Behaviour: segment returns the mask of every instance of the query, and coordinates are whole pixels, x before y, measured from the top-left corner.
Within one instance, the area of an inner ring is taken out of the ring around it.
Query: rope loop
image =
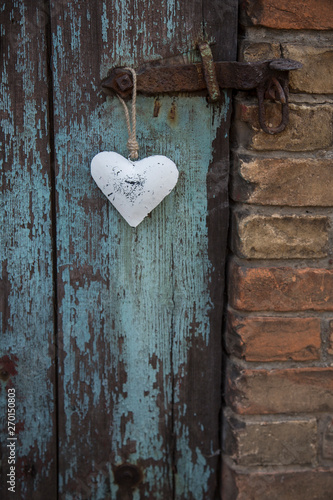
[[[136,139],[136,105],[137,83],[137,78],[135,70],[132,68],[127,67],[124,69],[128,70],[132,73],[133,81],[132,105],[131,110],[131,118],[130,116],[128,108],[124,100],[117,94],[118,98],[122,104],[124,109],[128,133],[127,147],[129,151],[129,158],[133,160],[138,159],[138,153],[139,147],[138,143]]]

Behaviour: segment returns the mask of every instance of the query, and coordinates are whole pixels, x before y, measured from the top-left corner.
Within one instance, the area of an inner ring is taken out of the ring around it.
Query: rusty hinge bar
[[[286,127],[288,120],[289,71],[301,68],[302,64],[296,61],[285,59],[268,60],[256,62],[213,62],[209,52],[205,52],[201,49],[203,62],[193,64],[147,67],[137,69],[137,91],[149,95],[161,93],[194,92],[208,89],[211,101],[215,101],[220,98],[216,83],[221,88],[233,88],[239,90],[247,90],[256,89],[258,97],[260,126],[266,133],[273,134],[280,132]],[[130,71],[122,68],[114,68],[102,83],[103,90],[113,90],[125,99],[132,93],[133,83]],[[276,127],[267,127],[265,120],[264,98],[271,99],[282,104],[282,116],[280,125]]]

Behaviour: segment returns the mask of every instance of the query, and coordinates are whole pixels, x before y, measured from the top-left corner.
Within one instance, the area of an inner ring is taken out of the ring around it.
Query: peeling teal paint
[[[114,484],[113,473],[100,473],[98,461],[91,465],[84,485],[79,482],[84,456],[96,453],[99,425],[104,425],[101,447],[108,446],[107,469],[128,461],[143,466],[145,484],[156,500],[165,498],[163,492],[166,483],[172,484],[172,443],[164,439],[164,430],[170,428],[174,412],[177,441],[177,495],[202,500],[212,471],[209,460],[199,446],[193,451],[190,432],[184,423],[191,410],[182,400],[180,384],[182,374],[186,377],[189,349],[197,342],[208,345],[210,331],[209,312],[213,307],[208,288],[208,276],[213,269],[208,257],[207,203],[206,176],[212,157],[212,145],[218,129],[225,119],[229,102],[219,109],[207,104],[205,97],[160,97],[159,117],[154,117],[154,98],[137,97],[137,136],[140,146],[140,157],[156,154],[168,155],[177,165],[181,174],[177,187],[137,229],[130,228],[98,190],[90,175],[90,161],[99,151],[108,150],[127,156],[127,135],[123,109],[116,98],[104,100],[98,95],[100,81],[112,66],[137,65],[145,61],[184,55],[184,60],[197,60],[198,55],[193,49],[198,38],[202,37],[202,22],[181,33],[176,25],[184,22],[183,2],[175,1],[161,2],[158,20],[150,2],[102,1],[99,7],[99,42],[102,46],[99,61],[88,83],[80,77],[89,73],[91,61],[84,56],[85,34],[82,27],[89,16],[76,5],[66,11],[67,19],[64,27],[54,25],[53,39],[55,142],[56,163],[58,170],[56,178],[59,305],[60,381],[63,392],[60,413],[62,434],[60,439],[61,493],[73,487],[89,489],[91,498],[103,498],[110,487],[111,499],[116,497],[118,486]],[[95,12],[88,23],[93,29]],[[141,9],[141,17],[134,16],[136,9]],[[150,36],[158,21],[159,29]],[[197,416],[200,433],[203,424]],[[133,498],[138,499],[140,494],[134,491]]]
[[[140,157],[152,154],[165,154],[175,161],[180,171],[180,181],[174,190],[137,229],[130,228],[98,190],[89,174],[89,162],[95,154],[102,150],[113,150],[127,156],[127,132],[122,108],[117,100],[109,99],[89,116],[86,123],[71,123],[71,148],[66,131],[59,132],[56,137],[58,164],[64,166],[57,180],[59,203],[58,238],[61,248],[59,263],[64,289],[64,295],[60,307],[64,337],[64,373],[66,428],[68,436],[72,434],[70,400],[77,390],[72,383],[79,359],[79,379],[90,385],[95,399],[79,400],[76,410],[82,418],[88,415],[101,393],[101,385],[98,377],[89,369],[98,363],[98,350],[87,351],[86,346],[98,337],[102,320],[107,322],[108,339],[103,348],[110,350],[111,372],[121,362],[125,368],[127,380],[123,385],[106,396],[107,405],[113,403],[112,447],[116,463],[122,463],[122,448],[130,441],[136,441],[136,448],[127,459],[133,463],[146,459],[155,460],[157,465],[145,468],[145,481],[154,489],[165,480],[168,464],[168,452],[161,436],[159,398],[166,407],[172,399],[171,369],[176,373],[186,366],[188,349],[194,339],[190,332],[194,315],[197,325],[196,334],[208,342],[210,298],[206,279],[211,266],[207,256],[208,236],[206,226],[207,201],[206,188],[206,176],[211,157],[211,144],[224,117],[224,108],[217,114],[202,97],[160,98],[161,106],[158,118],[153,118],[154,99],[139,96],[137,103],[137,134],[140,147]],[[199,482],[211,473],[208,462],[198,450],[193,464],[186,429],[179,428],[178,446],[180,455],[177,480],[180,492],[201,500],[204,492],[204,480],[199,488]],[[69,269],[77,262],[92,266],[91,273],[100,273],[105,282],[85,284],[84,270],[80,286],[70,280]],[[89,212],[91,220],[89,235],[81,233],[86,215],[82,200],[86,197],[91,200],[102,198],[102,212]],[[178,120],[176,125],[170,123],[168,115],[172,105],[176,105]],[[65,475],[75,477],[76,467],[72,460]],[[173,368],[170,364],[171,335],[174,335]],[[157,380],[158,373],[163,381],[163,395]],[[112,483],[111,494],[115,497],[118,487]],[[176,391],[174,395],[175,404],[182,405]],[[89,320],[88,314],[97,308],[98,313]],[[149,362],[155,355],[158,361],[155,367]],[[71,193],[70,205],[66,197],[66,191]],[[121,353],[118,341],[123,338]],[[82,159],[77,163],[78,150]],[[100,241],[98,231],[104,235]],[[175,272],[169,273],[173,264]],[[120,423],[127,419],[125,427]]]
[[[55,426],[54,377],[54,352],[53,346],[54,325],[52,261],[50,179],[48,122],[46,113],[48,104],[46,43],[42,24],[32,24],[32,15],[39,7],[29,7],[22,2],[6,2],[1,10],[7,23],[12,19],[12,31],[2,28],[1,32],[7,36],[1,41],[4,48],[0,92],[0,108],[2,139],[1,167],[3,184],[1,199],[1,232],[0,253],[6,269],[8,284],[1,299],[7,301],[7,318],[1,318],[6,329],[1,332],[1,357],[4,353],[18,357],[17,372],[7,383],[16,389],[17,458],[17,496],[28,497],[31,491],[27,477],[21,477],[18,464],[33,463],[36,471],[34,485],[37,490],[55,474],[55,447],[53,450]],[[6,415],[6,390],[1,390],[0,410],[2,417]],[[3,452],[3,473],[8,474],[6,456]],[[8,436],[3,425],[1,442],[5,443]],[[6,498],[7,491],[3,490],[1,498]]]
[[[109,21],[107,15],[107,7],[105,3],[103,3],[103,13],[101,21],[102,21],[102,39],[104,43],[107,43],[108,37],[107,33],[109,28]]]
[[[70,26],[71,28],[71,49],[78,52],[80,55],[80,51],[81,39],[80,41],[81,33],[80,35],[81,29],[81,17],[75,16],[73,15],[74,11],[74,7],[71,2],[70,4],[69,2],[69,12],[71,16],[72,22]]]
[[[190,347],[200,342],[204,346],[209,344],[211,301],[208,276],[213,269],[208,257],[207,202],[206,177],[212,158],[212,144],[228,110],[229,100],[220,108],[208,105],[205,98],[197,96],[159,97],[160,107],[158,116],[154,117],[155,99],[139,96],[137,102],[137,135],[140,146],[140,158],[160,153],[171,158],[179,167],[180,179],[175,189],[136,230],[129,227],[99,191],[90,175],[90,160],[101,150],[114,150],[127,157],[127,133],[122,107],[116,98],[103,99],[100,94],[100,81],[112,66],[135,65],[163,58],[182,57],[190,62],[199,59],[194,44],[202,35],[201,11],[190,19],[184,3],[177,0],[161,1],[158,7],[150,2],[104,1],[98,5],[98,15],[81,3],[50,3],[52,18],[52,53],[56,173],[58,322],[57,345],[59,360],[59,486],[62,497],[69,500],[75,495],[96,499],[116,498],[118,490],[111,469],[127,460],[143,468],[143,481],[156,500],[165,500],[165,485],[173,483],[173,465],[177,467],[175,497],[202,500],[207,493],[207,484],[213,472],[208,454],[194,441],[185,419],[194,419],[200,432],[205,430],[199,415],[190,415],[191,407],[184,402],[181,391],[182,378],[187,379]],[[32,5],[15,0],[10,17],[20,27],[18,36],[12,39],[5,54],[0,92],[1,125],[6,145],[4,161],[10,163],[6,178],[7,189],[1,202],[3,237],[0,250],[5,260],[9,285],[7,330],[3,335],[7,350],[20,358],[14,382],[19,389],[18,419],[25,423],[20,435],[20,456],[28,456],[32,463],[42,460],[44,478],[54,473],[56,458],[48,446],[54,437],[55,408],[53,379],[55,347],[53,340],[54,331],[51,204],[48,72],[44,20],[48,17],[42,8],[25,21]],[[23,84],[20,99],[8,92],[11,73]],[[93,31],[96,54],[87,37],[87,23]],[[40,468],[33,485],[42,484]],[[15,65],[8,69],[9,57],[15,58]],[[134,490],[133,500],[140,499],[139,491]],[[174,452],[172,431],[176,436],[176,448]],[[21,489],[27,497],[27,487],[25,482]],[[31,29],[38,31],[38,37],[32,37]],[[1,35],[12,36],[1,27]],[[215,452],[211,442],[204,446]]]

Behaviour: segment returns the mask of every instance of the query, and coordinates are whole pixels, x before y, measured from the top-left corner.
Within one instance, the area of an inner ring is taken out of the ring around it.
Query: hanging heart
[[[130,226],[134,227],[138,226],[149,213],[162,202],[162,201],[172,190],[177,182],[179,173],[176,166],[171,160],[164,156],[153,156],[137,161],[132,161],[128,160],[119,154],[114,152],[101,152],[94,157],[91,163],[91,174],[97,185]]]

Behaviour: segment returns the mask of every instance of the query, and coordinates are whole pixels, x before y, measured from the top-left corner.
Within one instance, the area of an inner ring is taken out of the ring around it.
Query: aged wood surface
[[[1,499],[18,498],[51,499],[56,497],[56,439],[54,389],[55,374],[54,357],[54,340],[51,202],[50,147],[48,104],[47,30],[48,14],[43,1],[38,0],[33,2],[23,1],[2,2],[0,9],[1,35],[0,133],[1,149],[1,247],[2,274],[0,286],[1,339],[0,362],[1,468],[0,493]],[[15,388],[16,393],[15,492],[8,491],[9,455],[7,421],[7,388]]]
[[[128,226],[98,189],[90,176],[90,161],[99,151],[110,150],[127,156],[127,133],[122,107],[116,98],[106,98],[100,91],[99,83],[111,67],[122,65],[132,65],[179,56],[188,61],[198,56],[193,49],[203,33],[202,1],[95,1],[76,4],[63,2],[51,4],[53,59],[57,209],[59,368],[59,434],[60,498],[112,498],[193,499],[214,498],[217,488],[219,454],[220,382],[220,334],[226,219],[227,148],[215,145],[228,141],[229,95],[221,106],[208,105],[204,96],[139,97],[137,103],[137,134],[140,145],[140,158],[153,154],[162,154],[171,158],[181,171],[176,189],[135,229]],[[142,472],[142,481],[136,489],[115,485],[114,472],[123,462],[137,465]]]
[[[193,499],[214,498],[218,489],[220,441],[221,333],[224,258],[227,228],[228,132],[230,113],[230,95],[225,92],[222,105],[208,105],[205,96],[139,96],[137,104],[140,158],[154,154],[165,154],[177,164],[181,176],[174,191],[135,230],[127,225],[96,186],[90,175],[90,160],[103,149],[126,155],[127,134],[123,111],[117,99],[103,96],[99,84],[111,67],[163,60],[188,62],[197,59],[196,43],[204,37],[213,43],[214,58],[229,59],[233,56],[237,2],[163,0],[159,1],[91,0],[87,2],[12,2],[1,7],[2,31],[1,139],[5,147],[3,156],[2,241],[1,321],[4,328],[1,361],[2,374],[1,415],[5,415],[6,399],[5,385],[17,387],[19,432],[18,459],[20,498],[56,497],[56,460],[59,468],[59,497],[66,499]],[[128,462],[140,469],[141,482],[136,489],[114,483],[117,467]],[[54,345],[58,350],[59,384],[55,401]],[[55,205],[51,222],[53,184],[50,166],[55,159]],[[58,456],[55,441],[55,406],[58,414]],[[58,295],[52,304],[54,286]]]

